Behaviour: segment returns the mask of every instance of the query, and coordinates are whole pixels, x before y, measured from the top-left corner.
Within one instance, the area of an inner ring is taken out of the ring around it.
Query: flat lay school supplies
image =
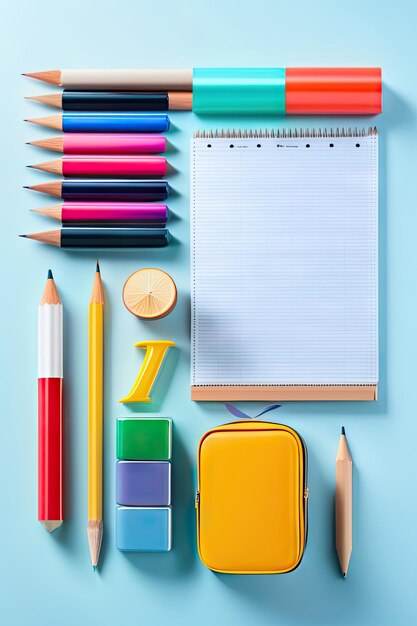
[[[119,550],[155,552],[171,550],[171,476],[172,422],[169,418],[118,418],[116,428],[116,501],[118,505],[116,512],[116,545]]]
[[[26,188],[46,194],[63,198],[64,200],[83,201],[137,201],[141,202],[148,201],[163,201],[167,199],[169,192],[169,186],[167,182],[163,181],[115,180],[80,180],[70,179],[58,182],[44,183],[28,186]]]
[[[198,131],[191,142],[191,396],[193,400],[376,400],[378,388],[378,138],[376,130],[349,129]],[[382,112],[382,77],[380,68],[196,68],[181,70],[56,70],[26,75],[64,88],[63,92],[34,96],[30,99],[60,109],[61,114],[24,120],[64,132],[60,136],[28,142],[37,147],[61,153],[62,158],[27,166],[64,177],[61,181],[32,185],[27,188],[64,199],[61,204],[34,210],[63,224],[61,229],[20,236],[63,248],[134,248],[167,246],[171,238],[167,225],[169,184],[164,180],[145,179],[167,175],[165,152],[170,122],[167,110],[192,111],[198,115],[376,115]],[[197,459],[198,482],[195,500],[198,553],[203,564],[216,572],[235,574],[274,574],[294,571],[303,559],[307,535],[307,449],[300,435],[287,425],[252,420],[241,410],[226,402],[227,409],[240,420],[210,429],[200,440]],[[116,420],[116,548],[129,552],[165,552],[171,550],[171,492],[172,422],[169,418],[125,417]],[[50,271],[39,311],[39,520],[50,533],[63,521],[62,306]],[[89,309],[88,354],[88,539],[93,570],[98,565],[103,534],[103,289],[98,261]],[[159,320],[174,310],[178,290],[169,273],[147,266],[128,276],[121,295],[126,309],[141,320]],[[343,576],[347,574],[352,547],[352,461],[343,428],[336,463],[336,548]],[[146,352],[131,390],[119,402],[132,405],[152,402],[152,391],[172,341],[156,339],[134,343]],[[279,405],[264,408],[258,417]]]
[[[249,131],[198,133],[191,143],[192,295],[191,385],[193,400],[376,400],[378,380],[378,236],[378,139],[376,131],[343,130],[282,130],[265,134]]]
[[[53,116],[24,120],[28,122],[66,132],[85,133],[89,132],[96,133],[132,133],[147,132],[151,133],[168,131],[169,127],[169,119],[167,115],[161,114],[123,113],[87,113],[73,112]]]
[[[153,341],[145,341],[136,343],[134,347],[139,347],[145,349],[145,354],[140,371],[129,393],[118,402],[125,403],[152,402],[150,395],[152,389],[154,385],[164,359],[169,348],[175,346],[174,342],[167,340],[155,340]]]
[[[177,299],[177,291],[175,283],[169,274],[157,268],[144,268],[135,272],[129,276],[124,285],[122,295],[125,306],[131,313],[142,319],[151,320],[159,319],[169,314],[175,306]]]
[[[168,216],[168,209],[166,205],[162,204],[157,204],[133,202],[73,202],[67,201],[60,205],[51,206],[33,210],[32,211],[41,215],[61,221],[63,225],[80,226],[108,225],[123,224],[128,225],[144,226],[148,224],[153,225],[165,226]]]
[[[352,550],[352,460],[346,438],[344,426],[342,428],[340,440],[336,461],[336,483],[335,508],[336,548],[339,560],[342,575],[346,577]]]
[[[103,488],[103,351],[104,329],[104,293],[98,260],[89,308],[88,357],[88,530],[88,539],[92,564],[94,571],[97,566],[101,548],[103,533],[103,516],[102,512]]]
[[[175,91],[155,92],[78,91],[65,90],[61,93],[49,94],[31,97],[29,99],[67,111],[154,111],[177,110],[192,110],[192,93]]]
[[[44,232],[20,235],[22,237],[35,240],[40,242],[58,247],[67,248],[135,248],[164,247],[168,245],[170,240],[170,236],[169,232],[166,228],[104,227],[88,227],[78,228],[66,227],[62,229]]]
[[[200,440],[197,462],[198,476],[198,490],[196,496],[197,543],[200,558],[207,567],[217,572],[232,574],[273,574],[290,572],[299,565],[305,549],[307,529],[307,454],[303,441],[297,432],[287,426],[269,422],[248,420],[235,422],[216,427],[206,433]]]
[[[63,414],[63,317],[62,304],[53,277],[51,270],[49,270],[46,285],[38,309],[38,519],[48,532],[52,532],[61,525],[64,519],[64,485],[63,478],[64,466],[63,453],[64,437]]]
[[[131,177],[135,178],[143,176],[164,176],[167,171],[167,163],[165,157],[160,156],[124,155],[122,156],[71,156],[30,166],[35,169],[68,177],[108,177],[113,178],[122,177]]]
[[[380,68],[273,68],[197,68],[185,70],[106,70],[102,69],[58,70],[25,74],[27,76],[75,90],[121,90],[146,91],[175,90],[192,92],[192,107],[197,114],[246,113],[286,115],[284,114],[298,114],[374,115],[382,112],[382,77]]]
[[[75,155],[90,154],[94,155],[107,154],[111,155],[124,154],[159,153],[165,152],[166,148],[166,140],[164,136],[160,135],[129,133],[122,134],[120,133],[68,133],[61,136],[29,142],[30,145],[70,155]]]

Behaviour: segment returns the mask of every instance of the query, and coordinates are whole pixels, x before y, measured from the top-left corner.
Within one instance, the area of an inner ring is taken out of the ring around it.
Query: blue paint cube
[[[141,552],[165,552],[171,549],[171,507],[148,508],[142,507],[129,507],[119,506],[116,511],[116,545],[118,549],[122,551]]]
[[[169,462],[149,461],[120,461],[116,463],[116,502],[121,505],[130,506],[169,506],[171,503],[171,465]]]

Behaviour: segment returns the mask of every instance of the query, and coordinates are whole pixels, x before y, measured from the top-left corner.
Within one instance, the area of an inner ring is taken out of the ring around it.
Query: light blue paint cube
[[[116,545],[118,549],[122,551],[141,552],[165,552],[171,550],[171,507],[131,507],[119,506],[116,511]]]

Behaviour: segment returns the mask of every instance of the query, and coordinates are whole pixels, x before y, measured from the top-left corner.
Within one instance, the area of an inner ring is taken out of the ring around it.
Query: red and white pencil
[[[52,532],[62,524],[64,518],[63,505],[63,315],[62,304],[50,269],[49,271],[45,289],[38,308],[38,519],[48,532]]]

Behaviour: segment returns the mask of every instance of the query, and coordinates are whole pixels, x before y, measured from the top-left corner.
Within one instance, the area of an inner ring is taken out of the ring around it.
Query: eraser
[[[119,460],[145,460],[166,461],[170,460],[171,456],[172,423],[169,418],[117,418],[116,447],[116,455]]]
[[[119,505],[132,506],[169,506],[171,503],[171,465],[169,462],[151,461],[118,461],[116,464],[116,501]]]
[[[126,507],[122,506],[117,508],[116,513],[116,545],[118,549],[122,551],[139,552],[165,552],[171,549],[171,507],[148,508],[142,507]]]

